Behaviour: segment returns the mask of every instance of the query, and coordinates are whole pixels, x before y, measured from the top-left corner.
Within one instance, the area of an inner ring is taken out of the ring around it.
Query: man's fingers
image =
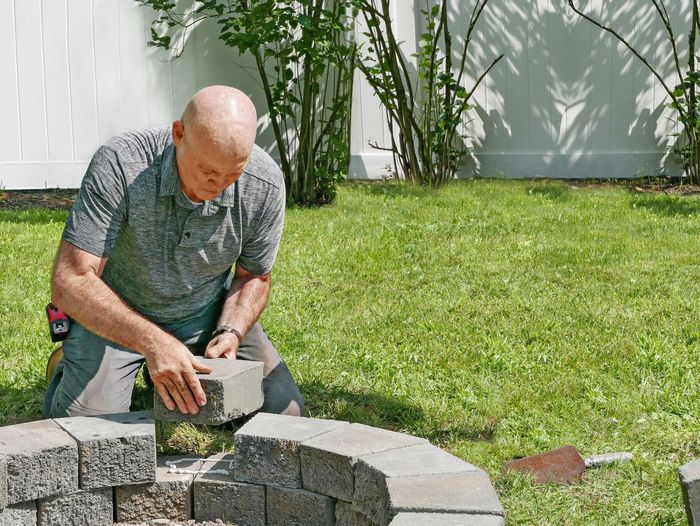
[[[188,412],[192,414],[197,414],[199,411],[199,407],[194,395],[188,384],[184,381],[183,377],[175,378],[175,383],[177,388],[181,395],[186,405]]]
[[[215,343],[215,340],[212,340],[207,347],[205,353],[205,357],[210,358],[218,358],[226,351],[226,346]]]
[[[169,380],[164,382],[169,393],[175,402],[179,411],[184,414],[188,414],[189,412],[187,405],[181,393],[176,384]]]
[[[185,373],[184,378],[186,382],[194,396],[199,406],[203,406],[207,403],[206,395],[202,389],[200,381],[194,373]],[[207,368],[210,370],[211,371],[211,368]]]
[[[210,373],[214,370],[213,369],[212,367],[207,365],[193,357],[192,357],[191,361],[192,365],[195,370],[196,371],[202,373]],[[199,383],[198,379],[196,383]],[[196,375],[195,378],[196,380]]]
[[[175,403],[170,395],[164,385],[159,382],[154,382],[155,389],[163,401],[164,404],[169,411],[173,411],[176,407]]]

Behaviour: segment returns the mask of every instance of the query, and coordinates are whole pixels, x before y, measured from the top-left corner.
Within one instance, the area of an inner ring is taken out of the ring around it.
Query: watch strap
[[[234,334],[237,338],[239,342],[239,344],[242,343],[243,338],[241,333],[237,329],[232,326],[226,325],[218,325],[212,334],[212,338],[216,337],[224,333],[230,333]]]

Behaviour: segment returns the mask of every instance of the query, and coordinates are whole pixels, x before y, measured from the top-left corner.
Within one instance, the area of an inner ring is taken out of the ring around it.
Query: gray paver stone
[[[199,521],[212,521],[218,519],[229,522],[233,522],[238,526],[265,526],[266,486],[237,482],[234,479],[235,463],[233,455],[219,454],[206,460],[202,469],[208,472],[195,476],[194,487],[194,518]]]
[[[267,486],[267,526],[335,526],[335,499],[302,489],[294,489],[271,486]]]
[[[239,481],[263,484],[271,484],[293,488],[302,488],[301,464],[299,454],[299,444],[304,441],[342,427],[349,426],[346,422],[329,420],[259,413],[235,433],[236,457],[235,479]]]
[[[428,443],[425,439],[360,424],[352,424],[348,426],[305,441],[300,446],[303,486],[308,490],[328,495],[346,501],[352,501],[354,494],[354,465],[359,457],[372,453]]]
[[[19,503],[59,494],[72,492],[78,489],[78,448],[74,439],[52,420],[42,420],[9,426],[0,427],[0,455],[5,457],[7,473],[7,504]]]
[[[164,456],[157,459],[156,476],[155,482],[147,484],[116,487],[114,492],[115,500],[114,505],[117,522],[141,522],[164,518],[176,521],[184,521],[193,518],[192,501],[192,485],[195,475],[186,471],[196,472],[201,468],[202,462],[190,459],[184,456]],[[171,472],[169,462],[174,462],[175,468],[185,473]]]
[[[335,510],[336,526],[375,526],[375,524],[367,517],[352,508],[352,503],[340,500],[336,501]]]
[[[700,459],[683,465],[679,470],[679,477],[682,486],[689,526],[700,526]]]
[[[156,452],[155,447],[155,427],[151,412],[144,411],[87,417],[83,416],[56,419],[55,422],[68,432],[78,443],[80,461],[79,466],[80,489],[94,489],[106,487],[147,483],[155,481]]]
[[[37,526],[37,514],[36,503],[33,501],[17,504],[16,504],[0,510],[0,526]]]
[[[8,504],[9,499],[8,490],[8,475],[7,466],[8,458],[4,455],[0,455],[0,509],[5,508]]]
[[[113,522],[113,496],[112,487],[94,490],[79,490],[75,493],[42,499],[37,502],[38,517],[37,526],[111,526]]]
[[[428,513],[400,513],[391,521],[390,526],[501,526],[505,525],[504,518],[500,516],[490,515],[452,514]]]
[[[479,468],[433,445],[427,443],[405,448],[366,455],[360,458],[356,464],[354,473],[355,477],[355,492],[353,500],[359,509],[373,510],[375,514],[388,498],[386,479],[392,477],[397,477],[479,471]],[[371,514],[368,510],[364,513]]]
[[[263,377],[263,363],[243,360],[234,360],[223,358],[210,359],[198,356],[198,360],[213,368],[213,372],[208,374],[196,373],[207,398],[206,406],[201,407],[196,415],[181,413],[177,408],[171,412],[166,408],[158,394],[154,393],[154,412],[156,419],[170,421],[184,421],[196,424],[219,425],[252,413],[262,407],[263,401],[262,381]]]
[[[375,494],[375,500],[361,500],[357,498],[353,501],[353,507],[381,525],[387,525],[398,512],[421,512],[454,513],[493,515],[504,515],[503,509],[487,474],[480,470],[460,473],[435,474],[387,478],[383,486],[384,494],[379,493]]]

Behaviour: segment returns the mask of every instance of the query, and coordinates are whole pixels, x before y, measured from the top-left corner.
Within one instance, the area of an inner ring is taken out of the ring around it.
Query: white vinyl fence
[[[0,0],[4,15],[0,23],[0,188],[77,187],[93,151],[112,135],[130,129],[167,124],[180,114],[191,94],[199,88],[216,83],[235,85],[250,94],[263,115],[265,106],[251,62],[236,55],[216,39],[216,25],[202,26],[193,32],[182,58],[170,62],[165,51],[147,47],[153,13],[131,0]],[[652,75],[619,44],[569,11],[566,0],[490,0],[468,60],[474,76],[500,51],[507,54],[476,93],[467,128],[475,156],[465,167],[463,175],[519,177],[626,177],[678,171],[670,151],[676,130],[665,94]],[[649,0],[578,0],[589,11],[617,28],[672,80],[671,49]],[[369,86],[357,75],[354,99],[351,178],[382,178],[391,160],[388,154],[371,149],[369,141],[389,144],[383,113]],[[394,0],[396,30],[408,55],[414,51],[425,0]],[[475,0],[453,0],[451,16],[455,41],[460,42]],[[683,33],[690,17],[690,0],[667,2],[679,32],[679,44],[685,48]],[[260,119],[259,143],[274,154],[274,141],[264,115]]]

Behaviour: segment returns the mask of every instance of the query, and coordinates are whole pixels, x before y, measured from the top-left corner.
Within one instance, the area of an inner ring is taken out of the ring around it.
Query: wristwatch
[[[240,332],[235,328],[231,326],[227,325],[218,325],[212,334],[212,339],[224,333],[230,333],[234,334],[237,338],[239,342],[239,344],[242,343],[243,338]]]

